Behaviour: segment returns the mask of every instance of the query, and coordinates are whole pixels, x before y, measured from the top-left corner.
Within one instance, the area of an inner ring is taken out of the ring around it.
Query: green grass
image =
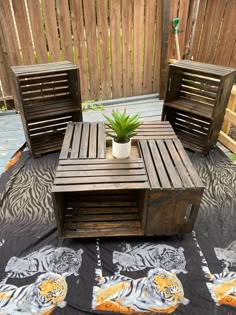
[[[236,162],[236,154],[233,153],[229,155],[230,160],[233,160],[231,161]]]
[[[4,105],[0,105],[0,112],[6,112],[7,111],[7,107],[5,103]]]
[[[82,109],[83,111],[87,110],[102,111],[104,110],[104,105],[100,104],[93,104],[94,102],[94,100],[88,100],[90,101],[86,101],[82,103]]]

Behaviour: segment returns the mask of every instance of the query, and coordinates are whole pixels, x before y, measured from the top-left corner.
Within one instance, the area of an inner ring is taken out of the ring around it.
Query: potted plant
[[[132,115],[128,115],[124,109],[123,113],[118,111],[112,111],[112,117],[108,117],[105,113],[104,116],[107,120],[106,126],[112,130],[107,132],[107,134],[112,137],[112,153],[115,158],[128,158],[130,154],[131,148],[131,138],[136,135],[135,131],[142,123],[138,121],[140,115],[138,114]]]

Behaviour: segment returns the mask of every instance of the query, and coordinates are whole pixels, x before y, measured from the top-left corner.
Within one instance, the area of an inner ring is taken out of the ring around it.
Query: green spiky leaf
[[[143,123],[138,121],[141,115],[137,114],[133,115],[132,116],[126,113],[126,109],[122,112],[116,111],[112,111],[112,113],[111,117],[107,116],[108,115],[103,115],[107,120],[106,126],[114,132],[112,132],[108,131],[108,135],[114,138],[116,142],[123,143],[128,142],[132,137],[136,135],[135,130]]]

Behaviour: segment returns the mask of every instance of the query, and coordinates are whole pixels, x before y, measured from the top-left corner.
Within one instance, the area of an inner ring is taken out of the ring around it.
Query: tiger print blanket
[[[24,151],[17,162],[4,173],[0,179],[0,315],[63,314],[73,315],[98,314],[128,314],[132,315],[153,314],[184,314],[189,315],[236,314],[236,167],[217,147],[204,157],[198,154],[189,153],[191,159],[206,187],[194,231],[182,238],[173,237],[163,238],[121,238],[76,240],[72,239],[62,240],[58,238],[50,192],[59,153],[46,155],[34,160],[28,150]]]

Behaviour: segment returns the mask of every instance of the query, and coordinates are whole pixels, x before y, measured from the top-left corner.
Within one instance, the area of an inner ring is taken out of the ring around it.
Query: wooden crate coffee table
[[[181,143],[176,136],[172,128],[168,122],[145,122],[138,130],[137,136],[133,140],[131,157],[127,159],[114,159],[111,154],[111,140],[106,137],[104,123],[68,123],[52,190],[53,201],[59,236],[65,238],[88,237],[123,236],[148,235],[170,235],[191,232],[198,212],[203,190],[203,185],[197,173],[193,167]]]

